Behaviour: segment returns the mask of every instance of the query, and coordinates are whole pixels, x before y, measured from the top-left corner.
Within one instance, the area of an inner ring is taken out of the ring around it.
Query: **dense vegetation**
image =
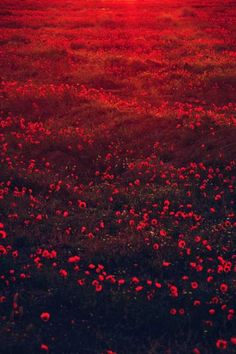
[[[236,54],[234,2],[214,0],[158,1],[27,0],[23,1],[1,0],[0,7],[0,99],[0,282],[0,325],[1,353],[115,354],[140,353],[192,354],[231,353],[236,349],[235,314],[235,241],[233,234],[235,223],[235,162]]]

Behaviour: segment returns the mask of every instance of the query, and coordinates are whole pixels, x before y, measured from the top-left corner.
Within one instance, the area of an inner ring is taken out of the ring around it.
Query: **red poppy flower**
[[[96,292],[101,292],[103,288],[101,284],[97,284],[95,287]]]
[[[180,248],[184,248],[186,244],[187,243],[183,240],[179,240],[178,243],[178,247]]]
[[[64,278],[66,278],[68,276],[68,272],[64,269],[61,269],[59,272],[60,276]]]
[[[231,337],[231,339],[230,340],[233,345],[236,345],[236,337]]]
[[[228,285],[224,283],[223,282],[220,286],[220,289],[222,293],[223,293],[227,292],[228,288]]]
[[[159,246],[156,242],[153,246],[154,251],[155,250],[158,250],[159,248]]]
[[[176,315],[177,311],[175,308],[171,308],[173,309],[170,309],[170,314],[172,315]]]
[[[198,283],[196,282],[191,282],[191,285],[192,289],[197,289],[198,287]]]
[[[160,232],[160,236],[165,237],[167,234],[167,232],[163,229],[161,229]]]
[[[139,292],[143,290],[143,286],[138,286],[135,288],[136,292]]]
[[[6,232],[4,230],[0,230],[0,239],[5,239],[7,236]]]
[[[227,349],[227,341],[222,339],[218,339],[216,343],[216,347],[219,349],[223,349],[223,350]]]
[[[49,347],[45,344],[41,344],[40,349],[44,351],[48,351],[49,349]]]
[[[40,316],[41,320],[45,322],[48,322],[50,319],[50,313],[46,312],[42,312]]]
[[[80,257],[78,256],[72,256],[68,258],[68,263],[75,263],[80,261]]]
[[[86,206],[87,206],[85,201],[78,200],[78,206],[81,208],[86,208]]]

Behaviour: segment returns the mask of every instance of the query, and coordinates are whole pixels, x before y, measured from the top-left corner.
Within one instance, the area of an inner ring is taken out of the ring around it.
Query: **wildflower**
[[[178,288],[176,286],[172,285],[171,287],[170,285],[170,292],[172,297],[178,297]]]
[[[153,219],[152,218],[151,223],[153,226],[157,225],[158,222],[157,219]]]
[[[191,285],[192,289],[197,289],[198,287],[198,283],[196,282],[191,282]]]
[[[7,236],[6,232],[4,230],[0,230],[0,239],[5,239]]]
[[[45,322],[48,322],[50,319],[50,313],[46,312],[42,312],[40,316],[41,320]]]
[[[68,258],[68,263],[75,263],[80,261],[80,257],[78,256],[72,256]]]
[[[95,269],[97,267],[93,264],[89,264],[88,268],[91,269]]]
[[[228,285],[224,283],[223,282],[220,286],[220,289],[222,293],[226,293],[228,289]]]
[[[45,344],[41,344],[40,349],[44,351],[48,351],[49,349],[49,347]]]
[[[182,308],[179,309],[179,314],[182,315],[186,314],[185,313],[185,310]]]
[[[139,279],[136,277],[132,277],[132,282],[135,283],[139,283]]]
[[[227,349],[227,341],[222,339],[218,339],[216,342],[216,346],[218,349],[222,349],[223,350]]]
[[[78,200],[78,206],[81,208],[86,208],[87,206],[85,201]]]
[[[236,337],[231,337],[230,342],[234,345],[236,345]]]
[[[161,283],[157,282],[155,282],[156,289],[157,288],[161,288],[162,287]]]
[[[159,246],[156,242],[153,246],[154,251],[155,250],[158,250],[159,248]]]
[[[137,286],[135,289],[136,292],[138,292],[142,291],[143,287],[144,286]]]
[[[103,288],[101,284],[97,284],[95,287],[96,292],[101,292]]]
[[[60,269],[59,274],[61,277],[66,278],[68,276],[68,272],[64,269]]]
[[[95,237],[93,233],[91,232],[88,233],[88,238],[91,239],[93,239]]]
[[[178,247],[180,248],[184,248],[186,244],[187,243],[183,240],[179,240],[178,243]]]
[[[165,237],[167,234],[167,232],[163,229],[161,229],[160,232],[160,236]]]
[[[195,347],[192,351],[193,354],[201,354],[200,350],[199,349]]]
[[[42,214],[38,214],[36,217],[37,222],[38,221],[41,221],[43,218]]]
[[[173,309],[170,309],[170,314],[172,315],[176,315],[177,314],[177,310],[175,308],[171,308]]]

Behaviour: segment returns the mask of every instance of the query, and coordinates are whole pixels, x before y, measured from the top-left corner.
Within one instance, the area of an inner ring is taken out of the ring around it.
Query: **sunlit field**
[[[155,0],[150,1],[70,0],[1,0],[0,5],[0,308],[0,353],[5,354],[199,354],[232,353],[236,351],[235,290],[236,252],[234,230],[235,225],[236,87],[236,4],[234,0]]]

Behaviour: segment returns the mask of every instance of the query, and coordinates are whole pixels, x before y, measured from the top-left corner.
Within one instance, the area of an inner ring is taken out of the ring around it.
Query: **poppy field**
[[[0,354],[56,353],[61,354],[197,354],[232,353],[236,351],[235,291],[236,285],[235,201],[236,111],[236,5],[234,0],[142,0],[1,0],[0,5],[0,330]]]

